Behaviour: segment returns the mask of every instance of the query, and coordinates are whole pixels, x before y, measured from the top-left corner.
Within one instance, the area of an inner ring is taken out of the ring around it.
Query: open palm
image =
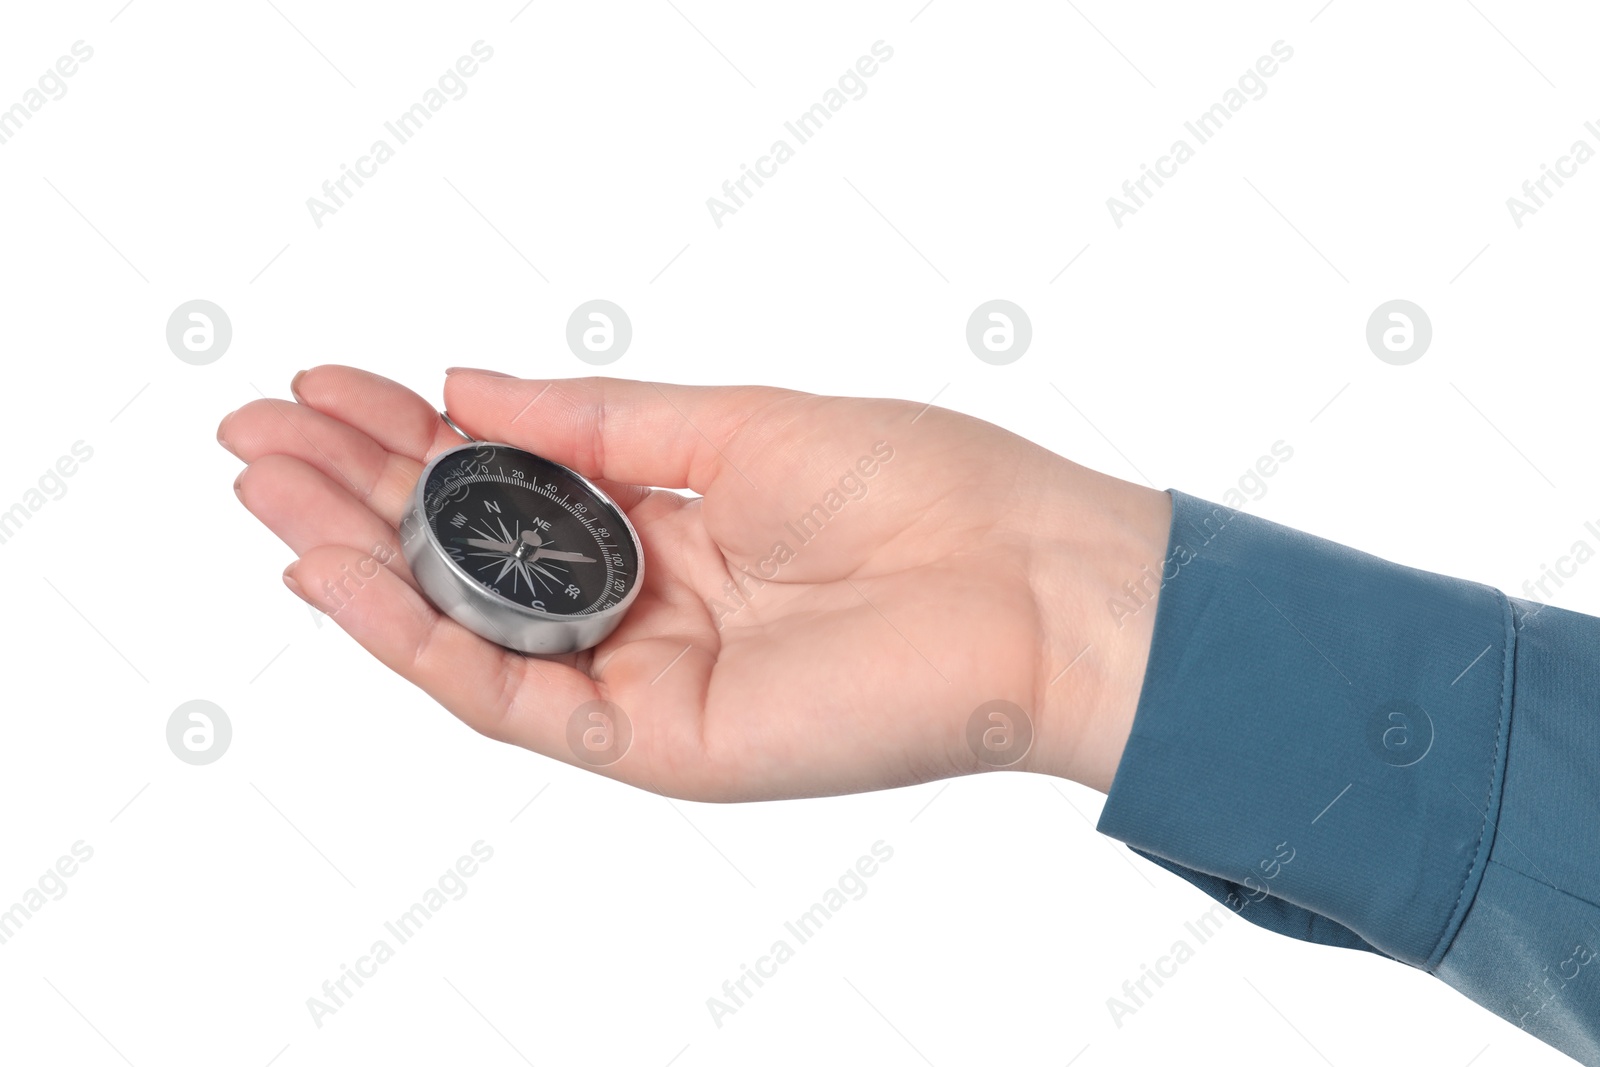
[[[591,476],[630,514],[646,553],[643,588],[619,629],[593,649],[556,658],[524,656],[484,640],[435,610],[418,592],[398,546],[396,526],[427,458],[461,441],[423,398],[387,379],[349,367],[325,366],[298,376],[294,401],[257,400],[224,419],[217,436],[248,465],[236,486],[243,503],[300,556],[285,580],[372,653],[481,733],[669,795],[715,801],[830,794],[921,782],[994,765],[969,743],[969,724],[980,706],[1000,699],[1021,707],[1030,751],[1017,767],[1070,774],[1095,745],[1095,707],[1129,700],[1109,683],[1141,669],[1148,617],[1115,636],[1105,631],[1103,595],[1164,547],[1166,496],[1085,470],[992,425],[945,410],[902,401],[827,397],[765,387],[698,388],[606,378],[528,381],[475,370],[452,373],[444,389],[451,418],[476,438],[519,446]]]

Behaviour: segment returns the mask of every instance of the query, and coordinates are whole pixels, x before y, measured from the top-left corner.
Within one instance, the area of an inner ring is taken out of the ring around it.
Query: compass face
[[[613,503],[568,468],[507,445],[473,443],[438,457],[423,488],[423,518],[438,546],[460,572],[503,601],[537,612],[564,617],[600,613],[621,603],[637,581],[641,566],[632,531]]]

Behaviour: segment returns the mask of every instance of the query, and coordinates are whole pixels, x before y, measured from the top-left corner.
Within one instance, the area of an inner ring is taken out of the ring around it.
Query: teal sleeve
[[[1156,606],[1153,641],[1134,722],[1098,827],[1263,927],[1307,941],[1374,952],[1432,973],[1483,1006],[1587,1065],[1600,1060],[1600,620],[1510,597],[1484,585],[1412,569],[1172,489],[1172,523]]]

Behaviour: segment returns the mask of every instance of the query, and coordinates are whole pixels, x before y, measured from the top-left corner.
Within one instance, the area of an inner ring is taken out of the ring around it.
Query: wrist
[[[1149,657],[1163,564],[1170,536],[1172,500],[1168,493],[1100,474],[1052,455],[1053,470],[1040,482],[1046,486],[1035,521],[1031,569],[1039,631],[1035,689],[1035,747],[1025,769],[1070,779],[1108,793],[1132,726]]]

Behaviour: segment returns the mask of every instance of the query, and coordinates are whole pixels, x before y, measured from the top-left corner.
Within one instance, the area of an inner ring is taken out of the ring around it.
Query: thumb
[[[691,489],[703,495],[721,473],[738,470],[727,451],[742,428],[766,408],[807,395],[793,391],[761,386],[701,387],[601,377],[558,379],[520,379],[486,371],[456,368],[449,371],[443,394],[450,417],[474,437],[516,445],[587,475],[633,485]]]

